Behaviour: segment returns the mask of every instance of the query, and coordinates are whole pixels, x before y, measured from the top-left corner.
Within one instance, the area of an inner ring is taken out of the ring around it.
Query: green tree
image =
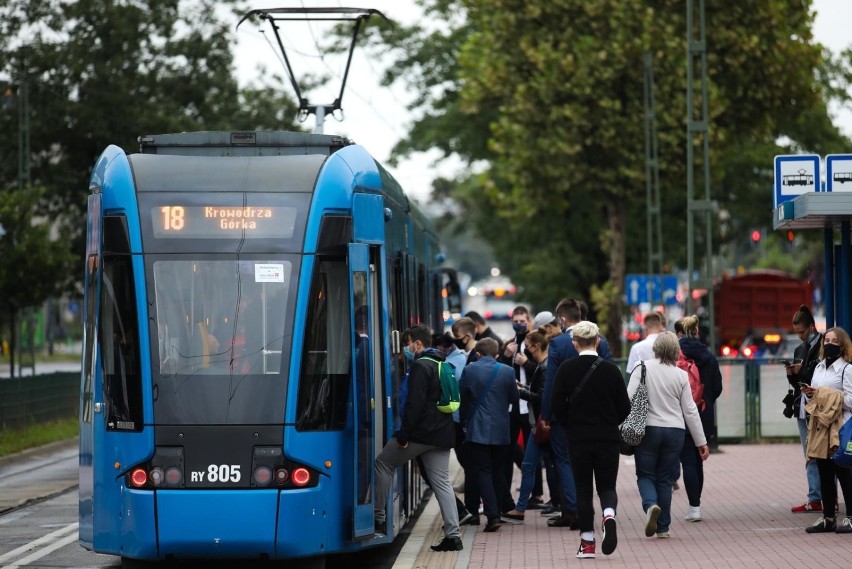
[[[127,2],[95,0],[9,0],[0,7],[0,74],[8,76],[15,86],[28,86],[31,181],[45,188],[43,202],[76,252],[81,254],[89,173],[97,157],[111,143],[133,152],[138,150],[138,135],[198,130],[294,129],[298,110],[282,89],[272,88],[268,78],[241,90],[237,83],[232,51],[236,16],[226,21],[228,7],[246,8],[244,2],[201,0],[142,0]],[[0,185],[11,186],[17,178],[19,117],[16,107],[0,108],[0,130],[13,134],[0,139]]]
[[[65,243],[50,235],[52,226],[41,205],[44,188],[29,188],[24,190],[10,189],[0,190],[0,223],[6,232],[0,239],[0,262],[3,268],[0,272],[0,316],[8,325],[10,349],[11,377],[15,372],[15,355],[17,341],[18,317],[22,310],[41,306],[49,297],[59,295],[72,282],[79,264],[74,263],[75,258]]]
[[[397,62],[385,78],[408,81],[422,94],[413,103],[422,118],[413,123],[408,139],[396,146],[400,153],[437,148],[460,155],[472,163],[487,161],[480,174],[457,182],[452,196],[472,211],[467,215],[494,247],[499,264],[527,291],[538,291],[552,302],[564,295],[594,296],[611,342],[619,344],[623,277],[627,270],[642,272],[646,266],[644,172],[643,54],[650,51],[654,56],[665,252],[669,265],[682,265],[686,256],[686,26],[685,3],[672,0],[423,0],[428,12],[449,23],[436,29],[418,25],[380,31]],[[843,80],[848,81],[849,62],[826,60],[812,36],[810,1],[762,0],[746,3],[727,0],[707,6],[707,49],[713,198],[719,202],[727,241],[743,236],[759,210],[770,220],[771,196],[766,178],[773,155],[791,148],[816,151],[848,144],[829,120],[825,102],[843,91]],[[786,148],[776,144],[782,134],[792,140]],[[716,244],[723,229],[716,228]],[[825,89],[826,77],[834,79]]]

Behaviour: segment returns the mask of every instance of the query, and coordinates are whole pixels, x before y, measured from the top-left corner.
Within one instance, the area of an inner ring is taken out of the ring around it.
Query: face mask
[[[526,324],[514,322],[513,325],[513,330],[518,334],[522,334],[526,332],[527,328]]]
[[[463,339],[454,339],[453,342],[457,348],[462,349],[466,347],[467,342],[462,338]]]
[[[840,355],[841,351],[841,347],[837,345],[833,344],[824,344],[823,348],[823,352],[826,359],[832,361],[836,360]]]
[[[414,353],[410,350],[408,346],[404,346],[403,353],[407,361],[413,361],[414,359]]]

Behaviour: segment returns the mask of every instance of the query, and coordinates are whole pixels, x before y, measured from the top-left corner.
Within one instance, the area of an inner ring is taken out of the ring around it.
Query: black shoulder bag
[[[601,362],[603,361],[601,357],[597,357],[597,358],[580,382],[573,392],[568,402],[572,405],[577,396],[593,373]]]

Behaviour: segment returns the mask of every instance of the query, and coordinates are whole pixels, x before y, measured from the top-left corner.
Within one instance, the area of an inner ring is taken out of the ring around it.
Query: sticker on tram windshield
[[[255,264],[255,282],[263,283],[265,282],[285,283],[284,272],[284,264]]]

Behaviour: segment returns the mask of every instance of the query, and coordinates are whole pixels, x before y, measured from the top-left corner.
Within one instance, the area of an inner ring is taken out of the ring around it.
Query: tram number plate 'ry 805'
[[[226,483],[238,483],[241,479],[240,465],[218,465],[212,464],[207,467],[206,471],[191,471],[191,482]]]

